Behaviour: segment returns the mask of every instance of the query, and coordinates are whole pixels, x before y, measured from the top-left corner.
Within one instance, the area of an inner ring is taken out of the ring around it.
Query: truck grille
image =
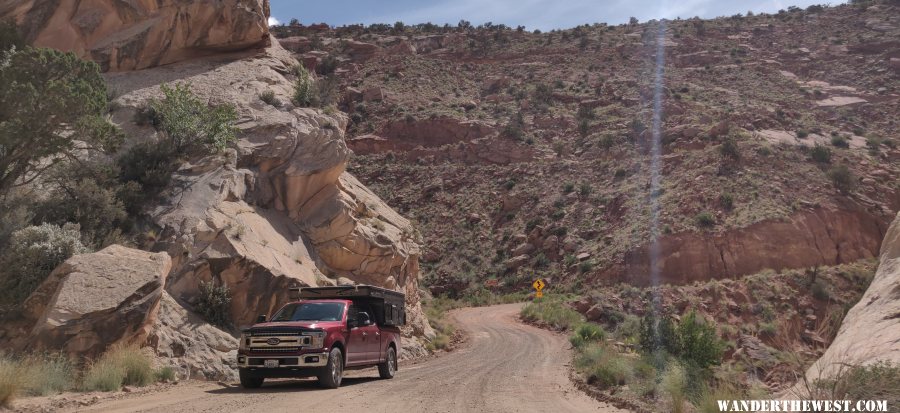
[[[250,332],[253,337],[262,336],[297,336],[302,334],[302,331],[296,331],[274,330],[251,330]]]
[[[294,347],[272,348],[257,348],[251,347],[249,351],[256,353],[280,353],[295,352],[300,350],[300,347]]]

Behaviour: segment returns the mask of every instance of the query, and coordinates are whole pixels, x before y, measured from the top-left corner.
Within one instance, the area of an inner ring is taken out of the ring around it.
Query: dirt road
[[[247,391],[236,387],[225,388],[215,383],[189,382],[161,392],[139,395],[99,403],[79,410],[101,412],[185,412],[196,413],[309,411],[322,412],[552,412],[622,412],[613,407],[596,401],[574,388],[566,374],[571,355],[565,337],[517,322],[516,318],[521,304],[513,304],[481,308],[463,309],[453,313],[458,325],[467,331],[469,338],[462,348],[444,356],[409,366],[400,365],[397,376],[391,380],[378,380],[377,370],[352,371],[337,390],[322,390],[311,380],[287,381],[268,383],[260,390]]]

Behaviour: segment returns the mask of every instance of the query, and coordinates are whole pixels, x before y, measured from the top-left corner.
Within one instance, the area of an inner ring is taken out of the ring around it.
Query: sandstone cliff
[[[881,247],[880,262],[876,275],[861,300],[848,312],[834,341],[818,361],[806,373],[808,379],[813,380],[834,376],[845,365],[865,365],[881,361],[887,361],[896,364],[900,363],[900,214],[898,214],[886,235]]]
[[[879,244],[887,226],[880,218],[848,202],[841,207],[830,209],[820,208],[801,212],[787,218],[759,222],[744,228],[713,234],[691,232],[661,236],[658,242],[659,260],[657,264],[662,283],[685,284],[717,278],[742,276],[766,269],[776,270],[842,264],[877,257]],[[633,285],[651,285],[649,244],[626,253],[623,264],[612,266],[604,272],[604,277],[625,281]]]
[[[14,17],[32,45],[70,51],[100,64],[111,89],[117,91],[111,119],[126,132],[129,146],[158,139],[155,128],[137,123],[135,114],[154,99],[162,98],[160,84],[184,83],[206,103],[234,105],[239,117],[237,145],[221,154],[187,160],[175,173],[167,190],[141,214],[160,233],[147,247],[156,254],[115,245],[93,254],[75,256],[62,265],[27,302],[24,321],[9,329],[18,333],[9,343],[20,350],[32,343],[44,349],[62,349],[74,355],[95,356],[117,342],[142,343],[154,349],[162,364],[178,366],[182,376],[232,379],[236,329],[252,323],[258,314],[270,314],[287,301],[288,287],[364,283],[403,291],[407,298],[407,322],[401,358],[424,353],[421,338],[434,335],[419,305],[419,238],[416,228],[345,171],[350,152],[343,138],[348,119],[342,112],[294,107],[291,103],[296,60],[276,43],[271,46],[266,19],[269,13],[267,0],[225,0],[213,2],[157,1],[120,2],[103,0],[78,2],[0,0],[0,18]],[[209,325],[190,310],[197,301],[200,282],[214,282],[228,287],[231,298],[230,317],[235,329],[227,332]],[[272,92],[280,104],[274,105],[261,101],[262,92]],[[250,53],[232,53],[250,48]],[[95,298],[101,288],[103,299]]]
[[[136,140],[155,139],[155,130],[132,123],[133,114],[150,100],[162,96],[158,85],[169,82],[186,82],[199,97],[215,104],[226,102],[236,106],[240,118],[237,151],[187,162],[176,173],[160,204],[147,210],[151,218],[162,230],[154,249],[167,251],[173,257],[173,268],[166,289],[177,300],[188,305],[196,299],[200,282],[215,281],[226,284],[232,292],[231,316],[237,326],[251,324],[258,314],[270,314],[286,301],[288,285],[316,286],[350,282],[372,284],[406,292],[408,301],[408,336],[431,335],[431,330],[418,304],[418,234],[410,222],[395,212],[344,170],[350,153],[344,141],[345,116],[339,112],[329,114],[316,110],[293,107],[289,102],[292,91],[290,68],[295,61],[277,45],[252,59],[206,58],[135,72],[111,73],[106,77],[112,87],[123,92],[113,116]],[[262,101],[258,95],[270,89],[282,104],[277,108]],[[407,351],[422,352],[416,340],[408,340]]]
[[[0,2],[0,19],[14,19],[24,30],[29,43],[39,47],[47,47],[73,52],[83,58],[97,61],[103,69],[113,71],[139,69],[172,63],[195,57],[265,45],[269,42],[267,19],[269,15],[269,0],[218,0],[210,2],[190,2],[169,0],[155,1],[122,1],[106,0],[84,1],[34,0],[26,1],[4,0]]]

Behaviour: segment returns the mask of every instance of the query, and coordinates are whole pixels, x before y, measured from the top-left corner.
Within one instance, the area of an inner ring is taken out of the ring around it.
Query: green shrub
[[[174,382],[176,379],[176,372],[174,368],[170,366],[165,366],[158,369],[155,373],[156,381],[163,382]]]
[[[586,273],[591,271],[593,267],[593,266],[592,262],[588,261],[584,261],[579,264],[579,272],[582,273]]]
[[[696,215],[695,220],[696,224],[701,227],[711,227],[715,225],[716,221],[714,215],[709,212],[705,211]]]
[[[728,137],[721,143],[719,150],[723,157],[735,161],[737,161],[741,159],[740,149],[735,139]]]
[[[592,191],[591,185],[585,182],[584,182],[579,185],[579,194],[584,197],[585,196],[589,196]]]
[[[578,127],[579,135],[583,138],[587,137],[590,133],[590,129],[591,127],[590,122],[586,119],[581,119],[578,123]]]
[[[169,185],[172,174],[178,169],[177,155],[173,154],[169,146],[161,143],[146,142],[134,146],[127,150],[118,160],[120,171],[119,179],[123,182],[136,184],[141,190],[134,192],[134,197],[129,197],[124,201],[127,210],[133,213],[138,213],[148,199],[154,196]]]
[[[525,305],[521,310],[520,315],[523,319],[534,322],[541,322],[559,330],[566,330],[583,321],[581,314],[559,302],[555,301],[535,301]]]
[[[693,310],[683,317],[678,325],[678,331],[677,333],[680,345],[680,351],[676,353],[680,358],[700,368],[706,368],[720,363],[724,349],[724,344],[719,338],[716,332],[715,326],[708,324],[697,316],[696,312]]]
[[[294,93],[293,100],[296,105],[302,107],[307,107],[311,106],[315,99],[314,92],[314,84],[313,80],[305,66],[299,64],[294,66],[297,78],[294,84]]]
[[[212,324],[225,328],[229,328],[231,324],[230,317],[230,310],[231,294],[229,288],[225,285],[217,285],[212,282],[201,282],[196,304],[194,306],[195,311]]]
[[[852,172],[844,165],[838,165],[828,170],[827,175],[836,189],[843,193],[846,193],[852,190],[856,185],[856,179]]]
[[[270,89],[267,89],[261,92],[259,96],[262,101],[267,104],[276,108],[281,107],[281,103],[275,95],[274,91]]]
[[[90,391],[117,391],[123,386],[144,386],[154,382],[157,376],[149,357],[136,346],[115,346],[102,355],[99,360],[92,363],[84,375],[83,384],[84,389]]]
[[[121,234],[130,229],[130,220],[124,204],[120,197],[124,196],[124,189],[114,176],[102,176],[106,173],[100,170],[87,172],[83,169],[104,169],[91,167],[85,163],[65,165],[58,170],[47,174],[51,177],[43,183],[47,193],[47,197],[35,203],[33,207],[35,222],[63,225],[69,222],[76,223],[80,226],[82,242],[94,248],[101,248],[114,243],[121,243]]]
[[[676,324],[667,316],[658,317],[651,314],[646,315],[641,323],[640,345],[643,350],[649,353],[664,351],[677,357],[689,364],[704,369],[720,363],[724,349],[724,343],[718,336],[714,325],[708,324],[697,316],[693,309]]]
[[[570,336],[570,343],[575,347],[581,347],[585,344],[602,340],[605,338],[606,334],[602,327],[593,323],[582,323],[576,326],[573,336]]]
[[[628,383],[633,375],[632,362],[608,347],[600,343],[592,343],[584,346],[575,357],[574,364],[577,371],[584,373],[589,384],[593,384],[605,389],[611,387],[624,385]]]
[[[816,144],[813,148],[810,149],[810,156],[815,162],[822,163],[830,163],[832,154],[831,150],[828,147]]]
[[[870,154],[876,155],[880,151],[880,147],[882,143],[882,138],[875,136],[868,136],[866,139],[866,145],[869,150]]]
[[[621,322],[616,327],[614,332],[616,337],[623,342],[630,344],[636,344],[640,342],[641,328],[641,318],[631,314],[626,314]]]
[[[760,335],[764,335],[772,337],[776,334],[777,330],[777,325],[773,322],[763,322],[759,324],[758,331]]]
[[[540,104],[547,105],[551,105],[553,101],[553,90],[551,86],[545,83],[541,83],[536,85],[534,90],[532,96],[535,102]]]
[[[831,144],[836,147],[843,148],[849,148],[849,143],[846,138],[840,135],[834,135],[831,139]]]
[[[237,119],[237,113],[234,106],[226,104],[211,107],[192,92],[189,85],[185,83],[179,83],[171,87],[166,84],[160,86],[164,99],[151,101],[150,105],[158,121],[157,128],[166,138],[174,157],[205,152],[212,153],[222,151],[236,140],[237,129],[234,125]]]
[[[49,160],[65,157],[75,157],[77,151],[86,146],[97,152],[111,152],[117,149],[123,138],[121,131],[107,120],[108,102],[107,87],[96,63],[82,60],[72,53],[26,46],[3,54],[0,60],[0,153],[0,193],[6,194],[9,189],[25,180],[32,181],[46,171]]]
[[[830,294],[825,283],[821,279],[817,279],[812,283],[811,288],[811,292],[814,298],[822,301],[826,301],[830,299]]]
[[[547,256],[543,253],[539,253],[534,259],[534,266],[539,268],[543,268],[549,266],[550,262],[550,259],[546,257]]]
[[[722,193],[719,197],[719,202],[722,207],[727,210],[733,209],[734,203],[734,195],[730,193]]]
[[[572,183],[565,183],[563,186],[562,191],[565,195],[574,191],[575,185]]]
[[[426,344],[426,349],[431,350],[429,351],[442,350],[448,348],[450,343],[450,336],[443,334],[438,334]]]
[[[642,318],[640,323],[639,342],[641,349],[648,353],[654,353],[663,350],[676,355],[680,350],[680,344],[676,329],[671,317],[665,316],[656,316],[652,312],[647,314]]]
[[[67,224],[61,227],[50,224],[42,224],[38,226],[27,227],[13,233],[9,245],[0,252],[0,297],[4,303],[17,304],[23,302],[58,265],[73,255],[88,252],[80,240],[81,235],[77,224]]]

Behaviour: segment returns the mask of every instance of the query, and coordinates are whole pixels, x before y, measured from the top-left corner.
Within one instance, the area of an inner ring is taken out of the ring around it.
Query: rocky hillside
[[[236,114],[237,143],[215,154],[187,154],[164,188],[138,208],[137,219],[142,232],[136,236],[134,248],[111,245],[95,253],[73,256],[51,274],[25,302],[21,317],[11,319],[0,334],[5,348],[62,350],[74,356],[95,356],[116,343],[133,343],[150,346],[164,364],[178,366],[182,377],[230,378],[235,375],[236,328],[252,323],[258,314],[271,314],[287,300],[288,287],[367,283],[406,292],[408,310],[403,357],[424,353],[422,340],[433,334],[419,306],[419,236],[413,226],[345,170],[350,153],[343,138],[349,118],[339,111],[303,108],[291,104],[297,61],[267,33],[268,2],[262,1],[231,1],[214,10],[195,2],[161,2],[128,6],[118,2],[60,3],[52,10],[31,4],[0,4],[0,17],[13,17],[24,29],[31,44],[70,51],[101,63],[109,89],[115,93],[109,117],[126,135],[120,154],[166,138],[154,123],[146,121],[148,108],[176,85],[186,86],[198,101],[214,106],[229,105]],[[203,284],[225,287],[231,303],[217,329],[197,314]],[[262,95],[269,95],[280,104],[263,103]]]
[[[454,293],[484,285],[508,289],[524,287],[539,275],[564,288],[620,282],[649,285],[651,231],[659,231],[658,267],[662,282],[681,284],[707,279],[736,277],[761,271],[841,264],[876,257],[891,218],[900,207],[900,153],[895,116],[900,105],[900,54],[898,8],[891,2],[868,3],[705,20],[694,19],[613,26],[597,24],[544,33],[498,26],[373,25],[368,27],[288,26],[272,28],[282,45],[329,80],[340,108],[350,115],[347,144],[356,153],[348,168],[391,204],[412,218],[424,237],[423,270],[433,293]],[[654,73],[656,61],[663,63],[660,91],[659,158],[653,158]],[[660,188],[650,191],[655,159],[659,160]],[[658,202],[658,223],[653,227],[651,207]]]

